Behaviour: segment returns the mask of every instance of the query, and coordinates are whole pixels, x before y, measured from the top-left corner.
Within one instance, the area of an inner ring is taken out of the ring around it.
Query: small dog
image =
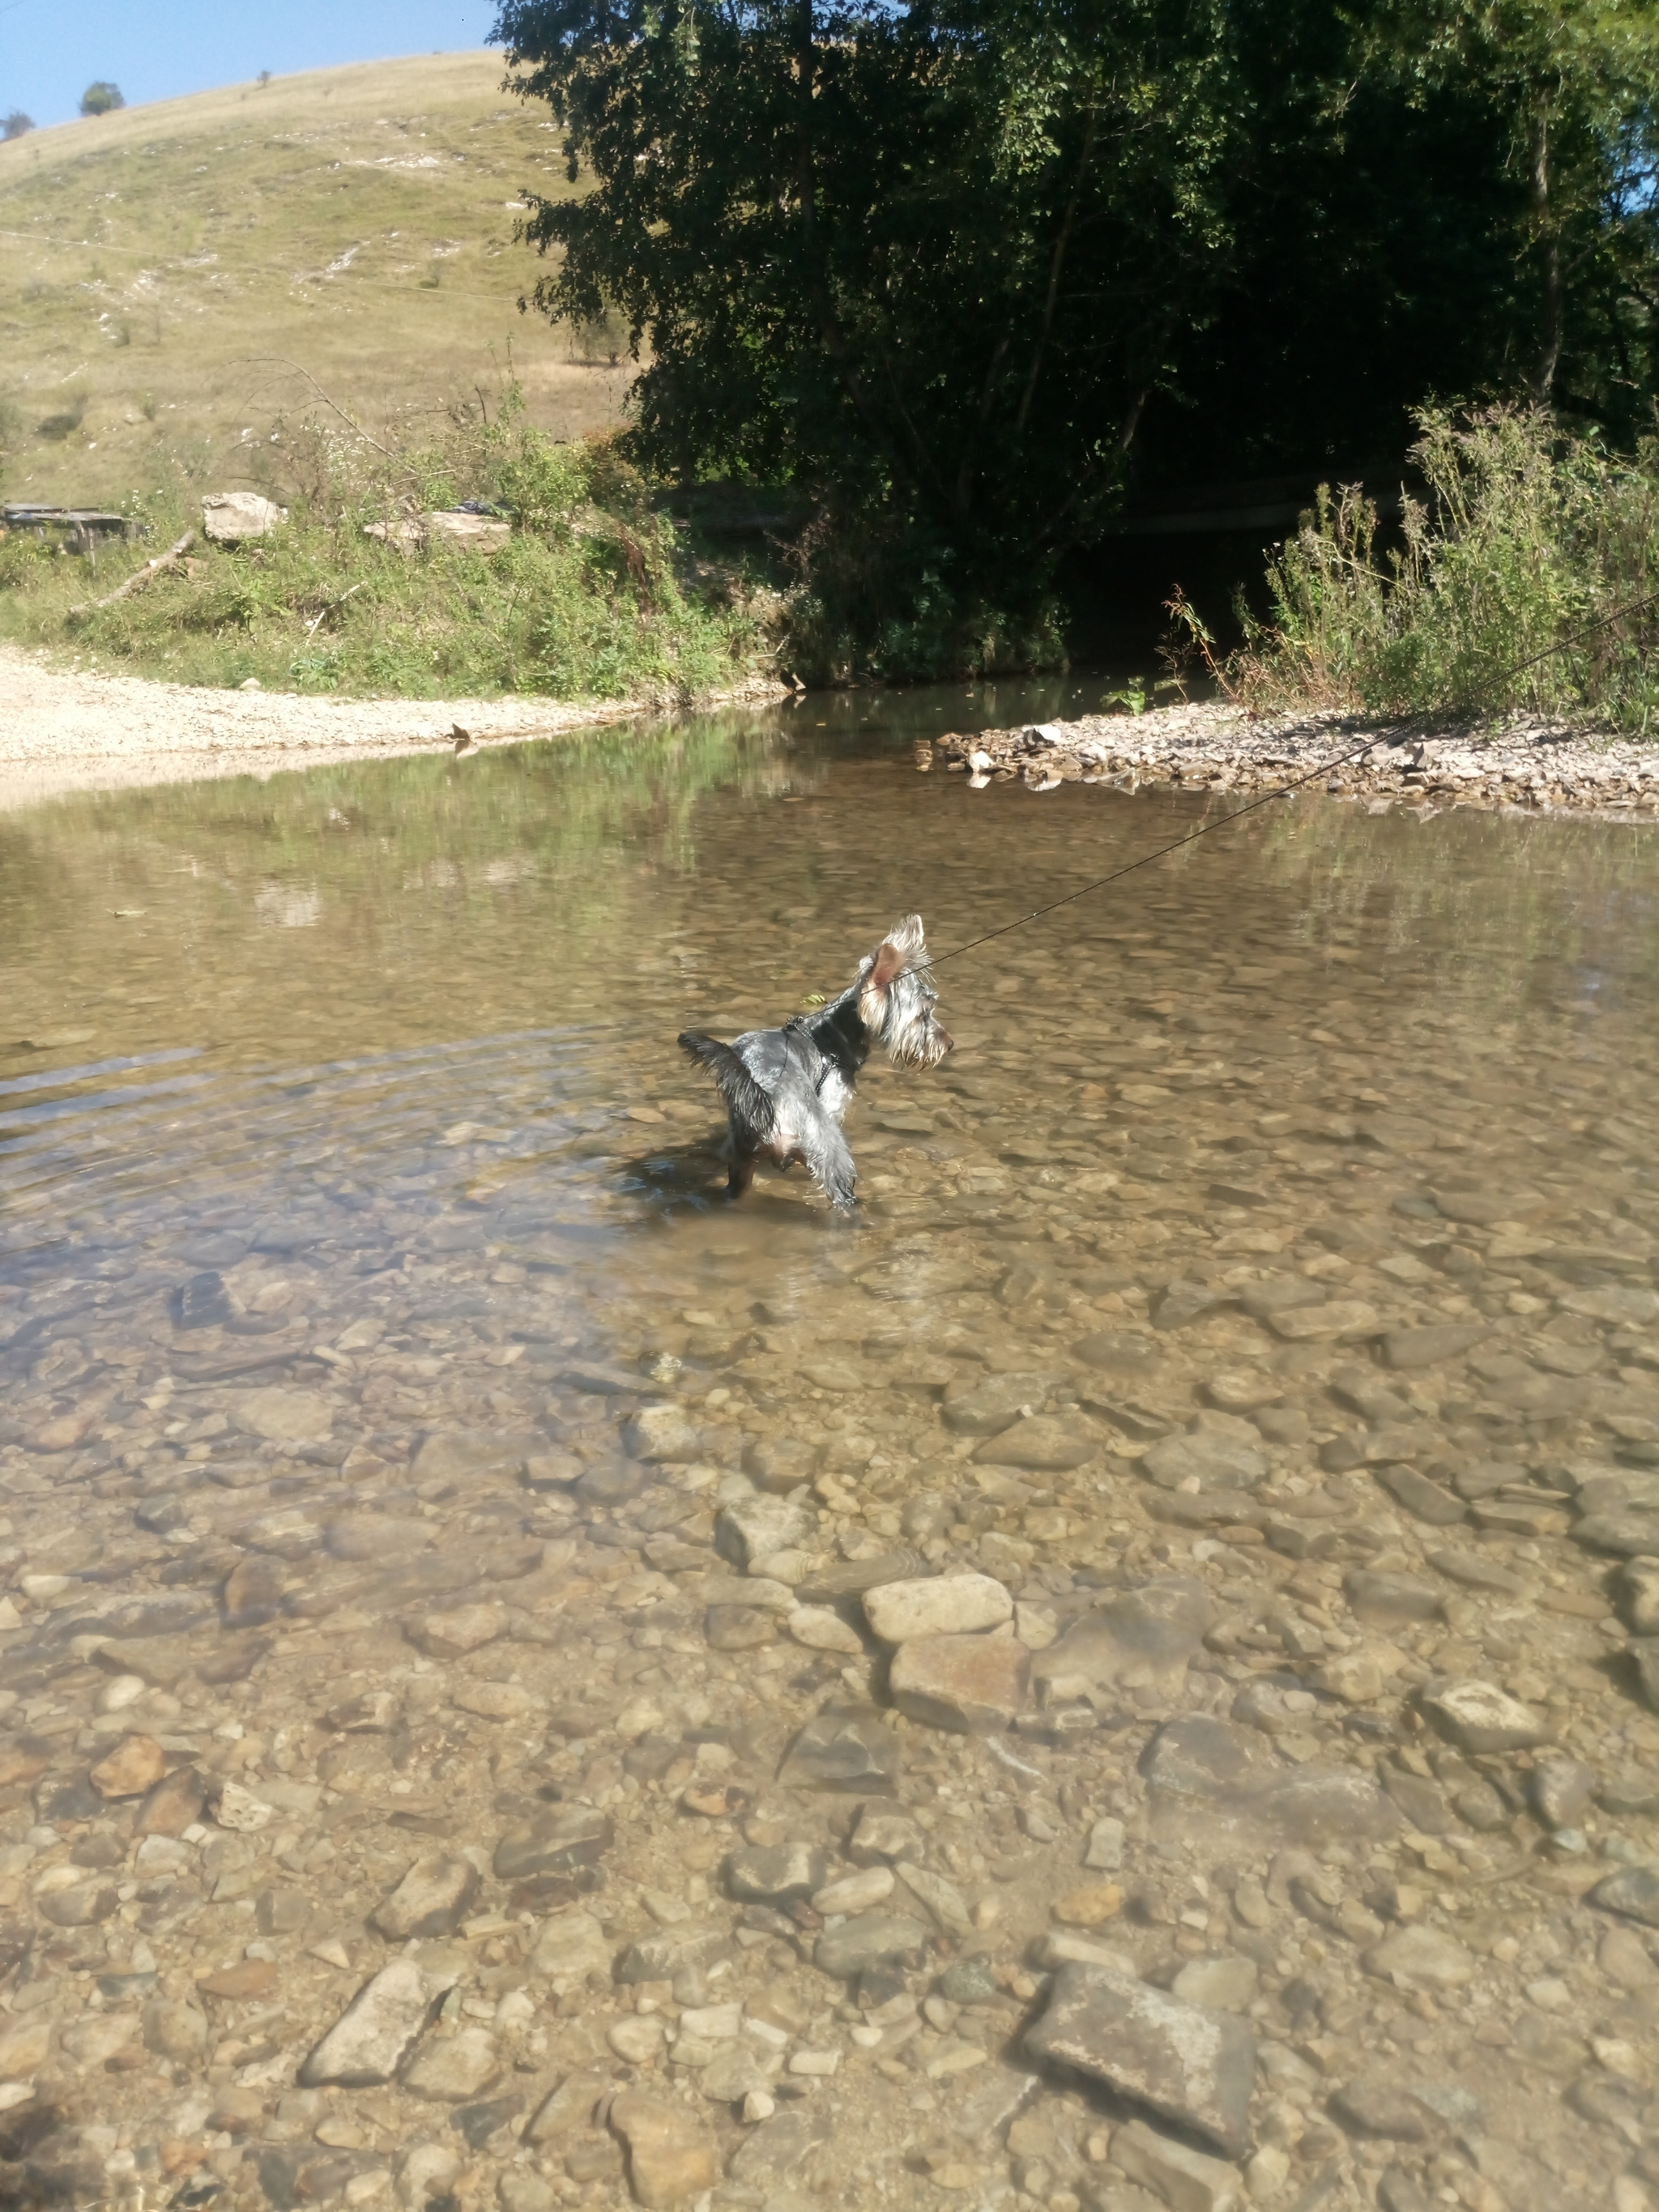
[[[786,1170],[797,1162],[806,1167],[839,1212],[855,1207],[856,1167],[839,1124],[854,1094],[856,1074],[873,1048],[884,1048],[896,1066],[935,1067],[952,1048],[954,1040],[933,1016],[938,994],[933,985],[921,917],[912,915],[898,923],[860,964],[857,978],[839,997],[811,1014],[795,1017],[780,1028],[744,1033],[729,1045],[702,1033],[683,1033],[677,1041],[690,1058],[712,1073],[728,1108],[732,1157],[726,1196],[734,1200],[747,1192],[763,1156]]]

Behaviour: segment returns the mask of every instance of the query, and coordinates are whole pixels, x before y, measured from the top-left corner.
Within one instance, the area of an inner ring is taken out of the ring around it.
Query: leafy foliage
[[[1407,498],[1399,543],[1386,550],[1375,507],[1356,487],[1320,491],[1316,508],[1269,566],[1273,613],[1261,623],[1245,614],[1246,647],[1223,671],[1229,685],[1254,708],[1314,705],[1381,713],[1481,715],[1519,710],[1644,733],[1658,708],[1659,592],[1659,441],[1646,441],[1632,460],[1612,457],[1595,437],[1565,434],[1541,412],[1496,409],[1460,421],[1443,412],[1425,413],[1413,454],[1427,497]]]
[[[109,81],[99,80],[90,84],[83,94],[80,104],[80,113],[86,117],[100,116],[122,109],[125,105],[125,99],[118,85]]]
[[[698,0],[507,0],[500,22],[526,91],[548,98],[597,188],[579,201],[537,201],[527,234],[560,255],[536,289],[538,306],[580,323],[617,310],[650,356],[639,384],[633,449],[650,467],[802,483],[828,499],[832,517],[881,507],[951,550],[950,599],[962,613],[1016,548],[1041,565],[1103,513],[1173,332],[1201,319],[1224,223],[1221,176],[1231,149],[1224,0],[957,1],[947,9],[755,0],[733,8]]]
[[[1519,240],[1522,269],[1516,366],[1540,404],[1551,399],[1564,356],[1577,397],[1601,413],[1621,411],[1612,387],[1645,356],[1651,398],[1655,248],[1659,237],[1659,140],[1656,140],[1654,90],[1659,77],[1659,9],[1632,0],[1384,0],[1365,55],[1375,75],[1405,89],[1417,106],[1444,88],[1465,88],[1489,105],[1501,131],[1505,170],[1526,187]]]
[[[1627,441],[1638,434],[1659,385],[1659,201],[1653,88],[1659,23],[1654,0],[503,0],[498,26],[520,90],[550,101],[586,197],[533,200],[525,234],[548,257],[535,304],[579,325],[620,315],[642,364],[630,448],[652,469],[797,483],[823,502],[814,587],[828,635],[910,633],[922,655],[983,665],[986,608],[1004,639],[1042,635],[1055,559],[1096,533],[1133,473],[1154,481],[1357,466],[1401,453],[1414,408],[1441,399],[1555,398]]]
[[[271,688],[439,697],[493,692],[686,700],[739,684],[757,663],[762,643],[759,612],[739,578],[702,575],[671,522],[655,510],[637,471],[605,440],[559,446],[532,427],[513,398],[493,422],[463,417],[441,439],[384,453],[343,431],[304,422],[285,434],[270,488],[290,504],[290,522],[265,540],[210,548],[111,607],[76,612],[89,589],[84,565],[54,557],[26,534],[0,541],[0,627],[33,642],[75,646],[134,672],[190,682],[234,684],[253,676]],[[495,553],[421,537],[421,514],[480,497],[513,520],[511,538]],[[196,517],[178,489],[131,502],[151,544],[173,541]]]

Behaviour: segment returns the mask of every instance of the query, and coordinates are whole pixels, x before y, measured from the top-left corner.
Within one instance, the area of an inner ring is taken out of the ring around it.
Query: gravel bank
[[[641,701],[572,704],[528,697],[450,702],[343,700],[259,692],[228,692],[118,676],[65,672],[14,647],[0,647],[0,691],[7,708],[0,729],[0,807],[17,806],[72,789],[111,788],[307,768],[349,759],[449,750],[457,723],[480,745],[551,738],[637,716],[650,709]]]
[[[1364,741],[1369,726],[1354,718],[1330,714],[1252,721],[1240,708],[1202,702],[1154,710],[1138,716],[1098,716],[963,735],[951,733],[918,749],[918,766],[966,770],[976,783],[1018,776],[1038,793],[1077,781],[1131,789],[1147,784],[1257,793],[1292,781]],[[1450,804],[1540,812],[1565,811],[1650,815],[1659,811],[1659,748],[1576,734],[1546,725],[1518,723],[1485,729],[1427,730],[1414,725],[1374,726],[1376,750],[1314,780],[1311,787],[1382,808],[1398,802],[1432,810]]]

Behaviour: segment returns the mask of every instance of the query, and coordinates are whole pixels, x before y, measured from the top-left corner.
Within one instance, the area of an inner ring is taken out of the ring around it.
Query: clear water
[[[848,1122],[865,1204],[847,1230],[799,1175],[724,1205],[715,1097],[673,1046],[688,1025],[729,1036],[836,989],[893,917],[919,909],[937,953],[1104,872],[1198,817],[1200,799],[1068,787],[1043,798],[914,766],[916,735],[1090,706],[1075,685],[846,699],[556,745],[64,801],[0,819],[0,1497],[15,1620],[0,1633],[1,1723],[40,1752],[0,1794],[1,1894],[19,1915],[88,1832],[131,1845],[134,1800],[88,1796],[88,1761],[140,1726],[178,1763],[266,1792],[266,1826],[234,1844],[306,1906],[271,1943],[287,2009],[241,2050],[235,2008],[213,2020],[222,2080],[250,2082],[275,2115],[298,2060],[386,1949],[362,1925],[422,1835],[482,1846],[550,1793],[608,1806],[632,1843],[636,1881],[705,1910],[732,1823],[675,1811],[684,1789],[736,1773],[762,1826],[827,1818],[776,1791],[776,1755],[825,1699],[884,1696],[881,1656],[809,1649],[764,1620],[738,1650],[707,1642],[714,1511],[767,1444],[800,1448],[811,1557],[842,1566],[909,1547],[918,1565],[987,1568],[1063,1624],[1103,1589],[1176,1571],[1204,1581],[1238,1635],[1083,1746],[1032,1721],[1014,1782],[975,1740],[902,1730],[910,1796],[953,1774],[985,1814],[940,1862],[972,1893],[1019,1849],[1038,1926],[1091,1817],[1139,1807],[1133,1762],[1151,1726],[1184,1700],[1224,1714],[1252,1652],[1298,1663],[1271,1617],[1291,1566],[1261,1537],[1264,1514],[1350,1532],[1297,1565],[1296,1602],[1328,1656],[1355,1634],[1340,1588],[1354,1562],[1417,1572],[1448,1541],[1509,1579],[1447,1582],[1443,1616],[1390,1632],[1413,1680],[1461,1670],[1513,1682],[1604,1776],[1650,1757],[1655,1729],[1607,1667],[1601,1560],[1568,1541],[1564,1466],[1639,1464],[1659,1408],[1654,1328],[1659,844],[1642,828],[1286,803],[939,972],[955,1055],[930,1077],[870,1066]],[[195,1857],[82,1929],[40,1937],[39,1975],[149,1974],[242,1945]],[[1255,1529],[1149,1518],[1144,1455],[1192,1422],[1254,1455]],[[1396,1510],[1363,1439],[1394,1424],[1443,1490],[1474,1467],[1507,1464],[1523,1504],[1450,1536]],[[1074,1467],[1000,1466],[942,1416],[949,1391],[1025,1375],[1048,1419],[1085,1447]],[[137,2152],[173,2128],[233,2174],[241,2146],[188,2104],[205,2058],[100,2091]],[[1292,1741],[1372,1772],[1401,1730],[1396,1687],[1370,1734],[1323,1705]],[[507,1987],[550,1897],[503,1890],[473,1965]],[[1375,1349],[1387,1329],[1483,1322],[1490,1334],[1438,1364],[1394,1375]],[[1249,1293],[1290,1281],[1346,1321],[1290,1332],[1251,1316]],[[330,1733],[326,1710],[382,1686],[403,1704],[402,1735]],[[647,1407],[678,1407],[696,1445],[647,1468],[629,1424]],[[421,1637],[429,1613],[500,1607],[490,1638],[465,1654]],[[1013,1802],[1066,1790],[1057,1856],[1018,1841]],[[392,2162],[413,2107],[386,2089],[353,2157]],[[120,1659],[96,1641],[180,1644],[108,1710]],[[525,2075],[570,2063],[564,2001],[533,2027]],[[352,1974],[315,1963],[318,1935],[345,1942]],[[601,1998],[580,2029],[609,2064]],[[1170,1284],[1202,1291],[1178,1327]],[[644,1725],[606,1735],[629,1698]]]

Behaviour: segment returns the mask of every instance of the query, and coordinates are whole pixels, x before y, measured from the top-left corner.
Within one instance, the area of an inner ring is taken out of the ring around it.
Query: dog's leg
[[[726,1195],[730,1201],[736,1202],[746,1194],[752,1184],[757,1164],[757,1155],[742,1152],[734,1146]]]
[[[806,1165],[837,1212],[848,1213],[856,1209],[856,1167],[841,1127],[826,1113],[817,1115],[801,1146]]]

